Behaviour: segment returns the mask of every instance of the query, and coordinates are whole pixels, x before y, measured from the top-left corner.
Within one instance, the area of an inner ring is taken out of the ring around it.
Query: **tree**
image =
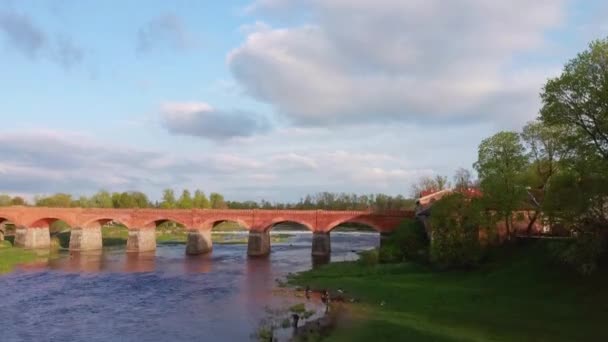
[[[194,195],[193,202],[193,206],[196,208],[204,209],[206,208],[210,208],[210,205],[209,200],[206,196],[204,192],[200,190],[196,190]]]
[[[478,150],[478,161],[473,165],[479,174],[481,190],[488,206],[498,212],[505,221],[507,238],[510,239],[513,225],[513,212],[521,207],[525,194],[525,187],[521,181],[522,173],[527,165],[527,159],[524,153],[524,148],[521,142],[519,134],[512,132],[500,132],[482,141]]]
[[[11,204],[12,200],[10,196],[5,194],[0,194],[0,207],[7,206],[13,205]]]
[[[177,207],[181,209],[189,209],[193,208],[193,200],[191,195],[189,191],[185,189],[184,189],[177,203]]]
[[[114,208],[120,208],[121,197],[121,193],[115,192],[111,194],[112,206]]]
[[[562,73],[559,77],[549,80],[544,87],[541,96],[543,104],[541,111],[541,120],[549,125],[576,126],[579,131],[604,159],[608,161],[608,38],[602,40],[598,40],[591,43],[588,50],[584,51],[566,64]]]
[[[534,212],[528,225],[527,230],[529,234],[542,209],[550,180],[559,170],[559,163],[569,156],[572,150],[571,146],[570,133],[571,129],[560,125],[548,126],[538,120],[527,124],[523,129],[521,136],[527,148],[527,153],[530,163],[525,178],[525,182],[529,189],[528,192],[530,199],[529,203],[534,207]]]
[[[71,207],[72,201],[72,197],[70,194],[62,193],[58,193],[47,197],[35,197],[35,205],[45,207],[55,207],[66,208]]]
[[[592,42],[587,50],[580,53],[566,64],[561,75],[548,81],[544,86],[541,96],[543,106],[540,113],[540,119],[547,127],[566,127],[565,133],[558,134],[559,146],[571,152],[560,158],[556,164],[558,168],[547,181],[546,198],[543,204],[543,210],[551,220],[552,230],[561,229],[574,233],[576,238],[557,253],[563,260],[585,273],[591,272],[602,255],[605,255],[608,238],[608,38]]]
[[[455,190],[462,192],[465,191],[470,188],[474,185],[473,178],[471,172],[468,170],[463,168],[459,168],[455,173],[454,178],[454,186]]]
[[[161,208],[168,209],[175,208],[176,204],[175,194],[173,190],[171,189],[165,189],[163,192],[162,200],[161,205],[160,203]]]
[[[131,191],[133,192],[129,192],[129,194],[132,198],[134,205],[134,207],[141,208],[146,208],[150,207],[150,202],[147,196],[147,195],[142,192],[136,191]]]
[[[100,191],[93,195],[90,199],[91,206],[95,208],[110,208],[114,207],[111,194],[107,191],[103,190],[100,190]]]
[[[226,206],[224,198],[221,194],[214,192],[212,192],[209,197],[211,208],[216,209],[222,209],[226,208]]]
[[[481,215],[482,209],[476,199],[470,200],[461,193],[454,193],[445,196],[435,203],[432,208],[432,213],[430,218],[430,222],[432,229],[432,240],[430,254],[432,262],[444,268],[468,268],[476,266],[481,258],[481,250],[479,240],[479,229],[482,222]]]
[[[419,178],[417,182],[412,185],[411,189],[411,193],[412,197],[416,198],[420,197],[423,192],[436,192],[445,189],[449,187],[449,183],[447,177],[439,175],[437,175],[434,177],[427,176]]]
[[[574,140],[570,139],[572,131],[568,127],[560,125],[554,125],[550,126],[538,121],[534,121],[527,124],[523,129],[521,136],[528,150],[528,156],[536,174],[537,187],[543,189],[545,188],[549,180],[557,171],[559,161],[569,157],[573,151]]]
[[[77,207],[86,208],[91,207],[91,203],[89,199],[85,196],[81,196],[77,199],[72,201],[71,206],[72,207]]]
[[[23,198],[19,196],[16,196],[11,199],[11,205],[19,206],[23,206],[27,205],[27,201]]]
[[[121,192],[118,202],[118,207],[116,208],[134,208],[138,207],[138,204],[134,197],[128,192],[123,192],[122,194]]]

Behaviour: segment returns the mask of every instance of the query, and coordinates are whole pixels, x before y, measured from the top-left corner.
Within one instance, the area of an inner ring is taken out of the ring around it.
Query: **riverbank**
[[[348,321],[337,324],[327,341],[386,341],[399,340],[422,341],[541,341],[596,341],[608,339],[608,331],[604,328],[608,305],[608,273],[600,272],[588,277],[583,277],[566,270],[548,260],[542,250],[544,245],[537,243],[519,247],[497,251],[483,268],[468,272],[437,272],[427,267],[413,264],[369,265],[358,262],[334,263],[289,277],[289,284],[304,286],[308,285],[316,289],[332,288],[334,295],[340,288],[345,298],[357,300],[350,307],[351,314]]]
[[[38,256],[32,251],[26,250],[21,248],[17,248],[13,247],[9,241],[0,241],[0,274],[8,273],[12,271],[14,267],[18,264],[35,260]]]

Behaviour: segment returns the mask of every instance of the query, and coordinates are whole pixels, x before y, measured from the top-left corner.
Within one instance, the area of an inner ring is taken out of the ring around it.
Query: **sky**
[[[99,190],[145,192],[157,200],[165,188],[219,191],[232,200],[296,201],[305,195],[322,191],[360,193],[410,194],[411,185],[422,176],[452,175],[457,168],[472,168],[480,141],[501,130],[517,130],[537,116],[540,105],[539,93],[547,79],[559,75],[565,63],[587,47],[591,40],[608,37],[608,4],[600,0],[498,0],[283,0],[177,1],[1,0],[0,11],[0,192],[25,196],[63,192],[87,196]]]

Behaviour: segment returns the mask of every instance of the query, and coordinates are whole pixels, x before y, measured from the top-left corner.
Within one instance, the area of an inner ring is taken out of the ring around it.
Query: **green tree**
[[[123,192],[122,194],[121,192],[118,202],[118,208],[136,208],[137,206],[137,202],[133,196],[128,192]]]
[[[12,205],[12,200],[10,196],[5,194],[0,194],[0,207],[8,206]]]
[[[120,208],[121,203],[121,193],[115,192],[111,194],[112,206],[114,208]]]
[[[196,190],[194,194],[193,203],[194,207],[197,208],[203,209],[210,208],[210,204],[209,200],[203,191],[199,190]]]
[[[147,196],[147,195],[142,192],[136,191],[128,192],[131,197],[134,203],[134,207],[139,208],[147,208],[151,206],[151,204]]]
[[[91,206],[95,208],[110,208],[114,207],[111,194],[107,191],[103,190],[101,190],[95,194],[90,198]]]
[[[558,255],[567,263],[571,264],[585,273],[590,273],[602,255],[606,254],[606,243],[608,235],[608,39],[593,41],[587,50],[580,53],[566,64],[561,75],[548,81],[541,92],[542,105],[540,120],[548,127],[566,127],[565,132],[560,134],[558,141],[561,147],[571,152],[557,161],[558,172],[553,174],[547,182],[546,197],[543,204],[544,213],[550,218],[552,230],[572,232],[576,238],[570,243],[565,243]]]
[[[541,96],[543,104],[541,111],[541,120],[549,125],[573,126],[578,128],[579,133],[586,138],[586,142],[593,147],[603,159],[608,160],[608,39],[594,41],[590,44],[589,48],[567,63],[561,75],[548,81],[544,87]]]
[[[571,157],[573,152],[571,134],[572,130],[567,127],[559,125],[548,126],[538,120],[527,124],[523,129],[521,136],[527,149],[530,164],[525,174],[525,182],[529,188],[528,195],[530,199],[528,202],[534,208],[534,212],[528,225],[528,234],[533,226],[541,212],[551,178],[559,172],[560,163]]]
[[[73,207],[77,207],[86,208],[91,207],[91,203],[89,199],[85,196],[81,196],[77,199],[72,201],[71,206]]]
[[[165,189],[163,192],[162,200],[161,205],[160,203],[161,208],[168,209],[175,208],[176,206],[176,201],[175,194],[173,189]]]
[[[487,205],[496,211],[505,221],[507,239],[511,238],[513,223],[513,212],[521,207],[526,193],[525,186],[522,181],[522,175],[527,165],[527,161],[524,148],[521,142],[519,134],[512,132],[500,132],[482,141],[478,150],[478,161],[473,165],[479,174],[481,188]]]
[[[444,268],[465,268],[477,266],[481,258],[481,250],[479,240],[479,228],[481,224],[481,216],[482,208],[476,200],[469,200],[462,194],[456,193],[445,196],[433,205],[430,219],[430,223],[432,228],[432,240],[430,254],[432,262]]]
[[[177,203],[177,207],[181,209],[189,209],[193,208],[193,200],[191,195],[189,191],[185,189],[184,189]]]
[[[220,194],[215,192],[212,192],[209,197],[211,208],[216,209],[222,209],[226,208],[226,207],[225,201],[223,195]]]
[[[72,195],[64,193],[59,193],[46,197],[35,197],[35,205],[45,207],[53,207],[66,208],[71,207],[72,201]]]

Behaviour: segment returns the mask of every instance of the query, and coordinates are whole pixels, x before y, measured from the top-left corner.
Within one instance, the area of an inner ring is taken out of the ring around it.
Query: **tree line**
[[[221,193],[211,192],[208,197],[202,190],[191,191],[184,189],[178,197],[173,189],[164,189],[161,200],[152,202],[146,194],[138,191],[118,192],[110,192],[102,190],[89,197],[85,196],[75,197],[66,193],[58,193],[47,196],[36,196],[32,205],[20,197],[11,197],[7,195],[0,195],[0,206],[21,205],[30,205],[48,207],[58,207],[67,208],[72,207],[95,208],[152,208],[175,209],[285,209],[310,210],[318,209],[327,210],[400,210],[413,208],[415,200],[406,198],[402,195],[392,196],[384,194],[371,194],[363,195],[340,193],[323,192],[312,195],[308,195],[296,202],[270,202],[265,200],[257,201],[227,201]]]
[[[481,197],[473,200],[462,192],[443,198],[433,206],[431,218],[434,229],[435,246],[437,256],[458,264],[472,263],[479,259],[478,244],[469,242],[478,240],[479,225],[491,226],[491,222],[504,222],[508,239],[514,234],[513,227],[514,214],[524,209],[531,213],[530,225],[539,220],[554,233],[568,234],[573,238],[567,242],[552,244],[551,252],[561,260],[576,267],[583,273],[590,273],[598,266],[598,262],[607,255],[608,237],[608,39],[591,42],[588,48],[566,64],[561,75],[547,81],[541,92],[542,107],[536,120],[528,123],[519,131],[503,131],[485,139],[479,144],[477,161],[473,166],[480,179],[472,181],[468,172],[463,171],[457,177],[461,189],[473,185],[479,186]]]

